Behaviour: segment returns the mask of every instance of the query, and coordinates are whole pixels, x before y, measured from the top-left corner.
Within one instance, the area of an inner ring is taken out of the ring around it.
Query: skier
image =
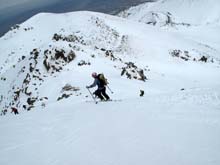
[[[96,85],[98,86],[97,90],[92,94],[96,94],[94,95],[101,99],[101,101],[105,101],[103,100],[107,101],[111,99],[110,98],[106,93],[106,89],[105,85],[107,85],[106,79],[104,78],[103,74],[97,74],[95,71],[94,73],[93,71],[92,76],[94,79],[94,80],[93,84],[89,85],[90,86],[86,86],[86,88],[92,88],[96,86]],[[103,75],[103,79],[102,77]]]

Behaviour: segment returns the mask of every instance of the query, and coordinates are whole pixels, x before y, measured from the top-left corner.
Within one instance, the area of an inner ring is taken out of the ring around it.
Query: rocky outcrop
[[[146,81],[147,79],[147,78],[144,73],[144,70],[139,68],[132,62],[125,63],[126,65],[126,66],[122,68],[121,75],[122,76],[127,75],[125,76],[129,79],[135,79],[143,81]]]

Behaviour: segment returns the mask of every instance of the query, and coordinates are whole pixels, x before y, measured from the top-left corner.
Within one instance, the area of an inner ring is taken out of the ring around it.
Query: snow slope
[[[134,7],[120,13],[121,16],[134,20],[135,20],[147,23],[156,23],[163,27],[166,24],[170,21],[174,24],[181,25],[200,25],[215,24],[219,25],[220,21],[220,1],[216,0],[211,0],[207,2],[206,0],[159,0],[159,1],[148,3]]]
[[[31,164],[53,165],[64,164],[109,164],[113,165],[118,164],[174,164],[192,164],[211,165],[219,163],[219,149],[220,145],[219,140],[219,110],[213,108],[209,105],[199,105],[195,103],[187,101],[171,102],[166,95],[167,102],[163,103],[148,96],[145,98],[125,99],[121,102],[101,103],[97,105],[93,103],[77,103],[72,99],[62,102],[62,104],[54,104],[41,111],[37,111],[13,117],[2,118],[0,126],[1,132],[1,164]]]
[[[118,164],[190,164],[219,165],[220,144],[219,140],[220,134],[220,50],[219,27],[217,23],[212,23],[208,26],[182,26],[161,28],[157,26],[152,26],[134,19],[121,18],[100,13],[81,11],[62,14],[40,13],[22,24],[15,27],[0,39],[0,110],[4,110],[0,119],[0,164],[9,165],[17,164],[22,165],[31,164],[36,165],[85,164],[109,164],[113,165]],[[103,72],[108,79],[110,87],[114,93],[106,89],[110,97],[119,101],[94,103],[88,91],[85,86],[92,83],[91,72]],[[143,8],[140,13],[134,11],[133,16],[143,13],[145,6],[158,6],[155,4],[162,4],[172,9],[171,1],[160,1],[153,4],[144,4],[137,8]],[[10,107],[17,107],[20,112],[17,116],[11,113]],[[184,7],[196,1],[182,1]],[[140,90],[145,90],[145,96],[139,97]],[[204,1],[198,4],[205,6]],[[157,8],[162,12],[163,8]]]

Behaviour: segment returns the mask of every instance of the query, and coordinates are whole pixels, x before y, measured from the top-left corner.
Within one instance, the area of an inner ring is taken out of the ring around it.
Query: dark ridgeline
[[[8,31],[9,31],[10,27],[16,24],[22,23],[23,22],[34,15],[40,12],[51,12],[58,13],[75,11],[84,10],[101,12],[111,14],[115,14],[118,12],[131,6],[137,5],[144,2],[150,2],[155,0],[61,0],[56,3],[46,6],[38,8],[31,8],[33,9],[28,8],[26,9],[24,5],[22,12],[20,11],[16,12],[16,8],[11,15],[12,11],[0,11],[0,16],[1,14],[0,21],[0,36],[1,36]]]

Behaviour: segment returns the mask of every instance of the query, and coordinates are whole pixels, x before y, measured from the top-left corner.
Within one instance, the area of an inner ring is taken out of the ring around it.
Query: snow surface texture
[[[40,13],[20,25],[14,27],[0,39],[0,108],[1,112],[0,125],[0,164],[5,165],[36,165],[58,165],[62,164],[103,165],[128,164],[183,165],[216,165],[220,164],[220,56],[220,39],[218,35],[220,31],[218,18],[220,9],[219,2],[213,0],[208,3],[203,0],[194,1],[190,0],[164,0],[133,7],[119,14],[122,18],[94,12],[77,12],[61,14]],[[95,71],[104,73],[109,82],[109,86],[114,93],[107,91],[111,98],[122,101],[103,102],[95,103],[85,86],[91,84],[93,80],[90,74]],[[17,107],[19,115],[11,114],[11,107]],[[212,6],[214,10],[199,11],[208,6]],[[165,24],[170,15],[171,23]],[[140,97],[140,90],[144,91],[144,95]]]

